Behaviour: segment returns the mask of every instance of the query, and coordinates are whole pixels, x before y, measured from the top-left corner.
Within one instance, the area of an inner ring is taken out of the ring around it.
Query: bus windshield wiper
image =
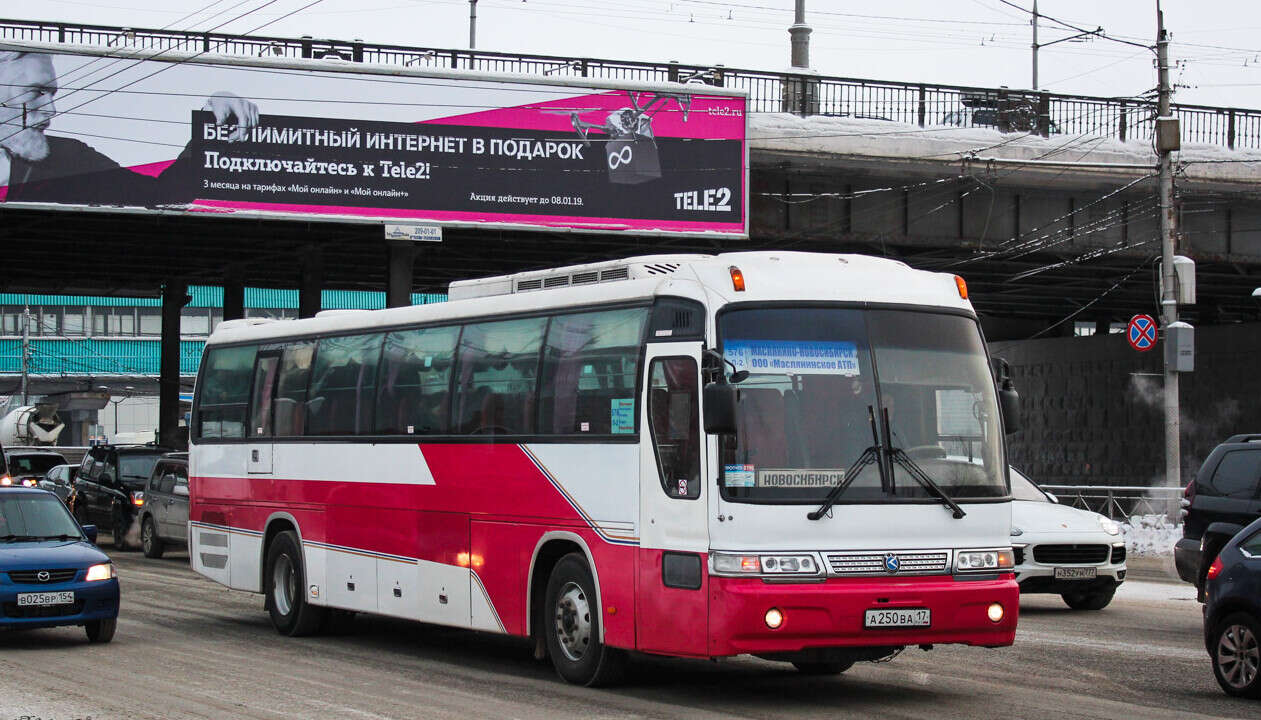
[[[940,502],[951,510],[954,519],[961,519],[966,515],[965,511],[903,450],[894,446],[891,441],[890,428],[888,409],[886,407],[883,411],[883,421],[886,438],[890,438],[888,446],[885,451],[891,463],[896,463],[931,494],[935,496]]]
[[[846,471],[840,482],[833,486],[824,499],[823,503],[815,510],[806,515],[809,520],[818,520],[826,514],[830,514],[831,509],[837,500],[862,470],[868,465],[876,464],[881,475],[882,485],[885,485],[884,465],[880,461],[880,455],[882,447],[877,430],[874,408],[869,405],[867,409],[873,438],[873,445],[867,447],[855,462]]]

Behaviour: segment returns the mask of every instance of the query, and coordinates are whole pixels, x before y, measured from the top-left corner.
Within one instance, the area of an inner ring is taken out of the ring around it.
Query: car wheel
[[[592,574],[583,555],[573,552],[560,559],[552,571],[546,590],[546,609],[543,626],[549,654],[559,675],[568,682],[586,686],[599,686],[615,682],[620,676],[625,664],[625,652],[604,645],[600,640],[600,609],[597,601]]]
[[[1061,596],[1064,601],[1071,609],[1081,611],[1086,610],[1095,611],[1100,610],[1108,606],[1114,597],[1115,589],[1103,591],[1072,593],[1066,593]]]
[[[91,643],[101,644],[110,642],[114,636],[116,630],[117,622],[116,618],[103,619],[90,621],[85,624],[85,629],[88,640]]]
[[[793,666],[802,674],[815,676],[832,675],[837,675],[845,672],[853,666],[854,662],[851,661],[847,662],[792,662]]]
[[[164,543],[157,534],[156,528],[152,516],[146,515],[142,523],[141,530],[141,546],[145,557],[154,559],[162,557],[164,552]]]
[[[267,550],[265,585],[267,596],[267,608],[274,626],[282,634],[293,637],[311,635],[319,629],[324,619],[325,608],[310,605],[306,600],[306,587],[301,553],[297,534],[291,530],[278,533]]]
[[[130,549],[126,537],[128,531],[130,527],[130,523],[125,515],[120,508],[116,507],[113,513],[112,533],[113,539],[113,547],[118,550],[122,551],[126,551]]]
[[[1227,694],[1240,697],[1261,698],[1261,622],[1247,613],[1232,613],[1214,627],[1211,643],[1211,654],[1214,673],[1219,684]]]

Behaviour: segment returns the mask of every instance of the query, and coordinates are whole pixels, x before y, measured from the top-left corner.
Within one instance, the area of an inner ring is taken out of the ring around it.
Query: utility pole
[[[21,383],[22,405],[25,406],[29,404],[28,375],[29,377],[29,362],[31,357],[30,348],[30,322],[31,318],[29,306],[24,306],[21,352]]]
[[[1176,244],[1173,187],[1172,151],[1177,149],[1177,120],[1171,117],[1170,103],[1172,91],[1169,78],[1168,35],[1163,22],[1163,13],[1157,0],[1157,31],[1158,99],[1156,129],[1159,158],[1158,198],[1160,231],[1162,244],[1161,265],[1161,308],[1165,342],[1170,343],[1170,328],[1178,319],[1174,257]],[[1165,451],[1166,483],[1167,487],[1180,487],[1180,450],[1179,375],[1169,355],[1165,352],[1164,367]],[[1172,127],[1172,138],[1160,131]]]
[[[1031,21],[1032,27],[1032,90],[1038,90],[1038,51],[1039,47],[1038,40],[1038,19],[1039,15],[1038,11],[1037,0],[1033,0],[1032,17]]]
[[[477,17],[476,12],[476,8],[478,0],[469,0],[470,9],[469,30],[469,45],[470,49],[475,49],[476,45],[476,23]]]
[[[796,0],[795,7],[795,18],[794,23],[789,29],[791,41],[791,64],[793,68],[801,68],[806,69],[810,67],[809,56],[809,37],[813,29],[805,22],[805,0]]]

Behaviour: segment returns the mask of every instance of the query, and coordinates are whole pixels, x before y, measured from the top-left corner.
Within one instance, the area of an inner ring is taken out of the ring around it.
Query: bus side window
[[[630,435],[635,432],[636,382],[643,328],[648,312],[647,307],[554,316],[549,327],[544,359],[540,397],[540,434]]]
[[[372,432],[375,417],[376,375],[384,334],[324,338],[319,341],[312,368],[306,419],[305,435],[343,435],[368,434]]]
[[[250,419],[250,437],[270,436],[272,432],[272,399],[274,394],[276,377],[280,359],[279,354],[271,354],[258,357],[254,373]]]
[[[380,434],[401,435],[435,435],[450,433],[449,414],[449,385],[456,343],[460,335],[460,326],[446,326],[393,332],[386,336],[378,385],[376,432]]]
[[[461,337],[457,366],[456,394],[457,406],[457,432],[466,434],[495,435],[528,434],[534,432],[534,414],[535,380],[538,371],[540,351],[547,319],[541,317],[466,325]]]
[[[303,435],[304,431],[307,400],[307,389],[314,349],[314,342],[287,346],[282,356],[273,408],[274,435],[279,437]]]
[[[198,394],[198,405],[194,415],[196,422],[195,434],[201,438],[242,438],[246,436],[247,405],[250,389],[250,381],[257,351],[257,346],[213,348],[206,353],[205,365]]]
[[[650,369],[648,396],[648,417],[663,489],[670,497],[690,499],[698,498],[701,490],[700,473],[700,443],[698,397],[699,392],[697,364],[689,357],[654,358]]]

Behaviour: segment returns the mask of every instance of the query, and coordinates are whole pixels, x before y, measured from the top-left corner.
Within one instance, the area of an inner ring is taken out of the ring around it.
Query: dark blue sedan
[[[93,526],[80,527],[63,503],[53,493],[33,488],[7,487],[0,490],[0,630],[9,630],[76,625],[85,627],[89,641],[97,643],[109,642],[115,633],[119,604],[119,585],[114,566],[108,557],[93,544],[96,532]]]
[[[1257,520],[1235,535],[1224,547],[1209,567],[1205,587],[1207,599],[1204,608],[1204,626],[1206,647],[1210,655],[1217,680],[1226,693],[1239,697],[1261,698],[1261,520]]]

